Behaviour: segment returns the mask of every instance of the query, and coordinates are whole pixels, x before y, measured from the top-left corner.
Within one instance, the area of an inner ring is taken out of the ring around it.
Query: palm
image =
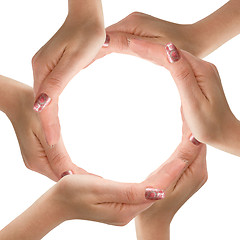
[[[32,109],[34,98],[32,89],[30,87],[24,86],[19,102],[21,103],[20,108],[12,122],[14,128],[18,139],[23,159],[26,166],[30,169],[45,175],[55,181],[57,181],[60,177],[62,172],[67,170],[71,170],[76,173],[82,174],[86,174],[87,172],[73,164],[66,150],[62,139],[60,139],[59,143],[52,148],[49,147],[45,139],[44,133],[43,133],[38,115]]]

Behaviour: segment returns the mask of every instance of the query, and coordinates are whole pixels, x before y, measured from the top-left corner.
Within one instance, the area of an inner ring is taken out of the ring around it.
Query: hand
[[[183,134],[182,141],[174,153],[168,161],[172,161],[172,159],[178,158],[183,159],[188,162],[188,166],[182,175],[176,183],[172,184],[166,193],[166,198],[153,204],[152,206],[140,214],[136,218],[136,228],[138,240],[145,240],[156,239],[156,235],[158,238],[157,239],[165,240],[170,239],[169,234],[169,227],[172,220],[175,214],[187,200],[203,186],[207,179],[206,152],[206,146],[202,144],[196,145],[192,144],[189,140],[191,133],[184,119],[183,120]],[[157,175],[159,171],[155,171],[155,175]],[[154,178],[154,175],[151,175],[150,178]]]
[[[2,230],[0,232],[0,239],[5,240],[17,239],[36,240],[41,239],[50,231],[66,220],[75,219],[91,220],[114,225],[122,226],[127,224],[133,218],[142,211],[149,207],[157,200],[162,199],[165,195],[160,189],[167,191],[168,188],[176,183],[186,167],[186,162],[180,158],[170,160],[159,169],[157,174],[152,178],[141,183],[120,183],[108,180],[92,175],[73,175],[64,177],[54,186],[39,199],[28,209]]]
[[[128,54],[134,54],[128,46],[128,40],[135,39],[143,39],[157,43],[165,44],[171,41],[175,43],[178,47],[192,53],[194,55],[203,57],[203,48],[201,45],[201,40],[199,35],[198,26],[195,24],[178,24],[162,20],[143,13],[134,12],[119,22],[105,29],[110,39],[109,46],[106,48],[102,48],[96,58],[97,59],[102,57],[113,52]]]
[[[53,37],[37,52],[32,61],[34,77],[34,91],[36,99],[34,106],[35,111],[40,112],[40,118],[47,142],[51,146],[56,144],[60,137],[60,126],[58,116],[58,99],[61,93],[70,80],[83,68],[89,64],[96,55],[104,43],[105,37],[105,31],[103,21],[102,9],[100,0],[85,1],[81,0],[73,1],[69,0],[69,13],[63,25]]]
[[[150,42],[136,40],[132,40],[129,47],[136,54],[141,57],[149,60],[168,69],[171,73],[174,80],[178,88],[180,94],[184,115],[189,127],[195,138],[199,141],[213,146],[220,149],[240,156],[239,146],[240,138],[240,124],[231,111],[228,104],[222,87],[220,78],[216,67],[212,64],[199,59],[184,51],[177,50],[173,44],[169,44],[165,47],[169,50],[167,53],[163,45],[150,43]],[[167,60],[169,54],[172,54],[172,59]]]
[[[114,225],[125,225],[130,221],[138,214],[150,206],[155,200],[159,200],[165,197],[165,192],[167,192],[169,187],[176,184],[186,167],[188,163],[185,162],[183,158],[173,158],[158,169],[157,174],[154,174],[142,183],[133,183],[129,184],[125,183],[119,183],[89,175],[75,175],[67,176],[57,183],[54,195],[55,203],[54,205],[58,205],[62,209],[61,213],[65,220],[74,219],[80,219],[96,221]]]
[[[215,50],[229,40],[239,34],[240,14],[240,2],[237,0],[231,0],[213,13],[197,22],[192,24],[178,24],[166,21],[147,15],[143,13],[135,12],[131,14],[119,22],[111,26],[106,29],[110,39],[109,48],[102,48],[96,58],[97,59],[113,52],[128,54],[134,54],[128,46],[128,40],[135,39],[142,39],[162,44],[165,44],[169,42],[174,42],[177,47],[189,52],[195,56],[203,58]]]
[[[32,109],[32,105],[34,101],[33,89],[23,84],[7,78],[0,76],[0,85],[4,84],[3,88],[7,94],[1,93],[2,99],[6,106],[2,107],[11,121],[17,136],[23,159],[27,168],[40,173],[55,181],[59,180],[63,172],[70,169],[75,173],[83,174],[87,174],[87,172],[73,164],[65,148],[62,138],[60,140],[52,149],[46,142],[38,115]]]

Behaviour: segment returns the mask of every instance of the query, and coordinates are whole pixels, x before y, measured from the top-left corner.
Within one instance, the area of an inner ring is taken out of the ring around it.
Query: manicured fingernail
[[[51,99],[47,94],[43,93],[42,93],[35,102],[34,105],[33,109],[35,110],[33,111],[40,112],[46,107],[46,106],[50,104],[51,100]]]
[[[62,178],[68,175],[73,175],[73,172],[71,170],[67,170],[69,171],[66,171],[61,174],[61,178]]]
[[[197,146],[201,144],[201,142],[199,142],[192,134],[189,139],[193,144]]]
[[[173,43],[169,43],[167,44],[166,44],[165,48],[166,50],[169,62],[172,63],[176,62],[180,59],[180,55],[176,47]]]
[[[106,35],[106,37],[105,41],[103,45],[103,47],[108,47],[109,45],[110,40],[110,36],[108,35]]]
[[[165,198],[165,194],[163,190],[151,188],[146,188],[145,193],[145,198],[149,200],[159,200]]]

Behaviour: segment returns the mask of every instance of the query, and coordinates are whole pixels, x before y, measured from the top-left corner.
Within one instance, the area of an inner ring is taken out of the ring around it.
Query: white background
[[[180,105],[179,96],[173,81],[166,70],[143,60],[128,56],[112,54],[98,61],[88,68],[77,75],[70,83],[60,98],[60,115],[63,137],[72,160],[81,167],[107,178],[120,181],[138,182],[142,180],[153,170],[168,158],[180,141],[181,135],[181,120],[179,111]],[[171,227],[171,239],[199,240],[206,239],[240,239],[239,217],[240,211],[240,196],[239,192],[240,174],[240,162],[239,158],[209,147],[208,152],[208,161],[209,179],[205,186],[182,207],[173,220]],[[67,13],[67,0],[17,0],[5,1],[1,0],[0,5],[0,74],[7,76],[32,86],[33,82],[31,64],[31,58],[40,47],[54,34],[64,21]],[[0,159],[1,163],[0,186],[0,228],[2,228],[22,212],[54,184],[53,182],[42,176],[26,169],[23,163],[16,138],[11,124],[4,114],[0,113]],[[227,0],[204,0],[200,1],[184,0],[180,1],[176,0],[161,1],[153,0],[144,1],[140,0],[103,0],[106,27],[113,24],[134,11],[140,11],[170,21],[181,23],[192,23],[206,16],[224,4]],[[235,115],[240,118],[240,94],[239,59],[240,51],[239,44],[240,36],[237,36],[205,59],[218,67],[229,103]],[[44,240],[59,239],[113,239],[117,240],[128,239],[135,239],[134,221],[127,226],[122,228],[84,221],[72,221],[62,224],[46,236]]]

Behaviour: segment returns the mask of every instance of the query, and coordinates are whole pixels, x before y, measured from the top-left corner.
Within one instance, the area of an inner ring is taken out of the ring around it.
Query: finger
[[[143,204],[149,201],[154,200],[159,200],[164,198],[166,189],[171,186],[171,184],[175,183],[179,178],[187,166],[187,162],[182,159],[177,159],[174,161],[170,162],[165,166],[164,166],[153,174],[146,180],[140,184],[134,183],[129,184],[125,183],[121,183],[110,181],[102,187],[102,193],[104,193],[108,200],[113,202],[133,204]]]
[[[47,147],[46,153],[48,158],[48,160],[53,172],[54,172],[58,179],[58,180],[61,179],[62,174],[67,171],[72,171],[74,175],[75,174],[88,174],[88,172],[81,168],[75,165],[71,160],[68,154],[62,139],[61,137],[60,140],[58,144],[57,144],[52,148]]]
[[[146,183],[150,183],[154,184],[158,187],[160,183],[162,187],[166,192],[169,187],[170,187],[175,185],[182,175],[186,169],[190,166],[201,150],[202,146],[202,144],[197,145],[193,144],[186,136],[180,144],[175,151],[165,163],[164,163],[148,177],[145,181]]]
[[[104,44],[93,61],[102,58],[107,55],[112,53],[116,53],[132,55],[136,56],[136,53],[132,51],[131,47],[130,49],[129,46],[129,42],[133,39],[138,39],[143,40],[148,39],[150,38],[137,36],[130,33],[118,31],[108,31],[107,29],[107,36],[108,40],[107,44]],[[157,42],[157,39],[153,39],[148,41],[155,42]]]
[[[186,103],[191,106],[191,105],[201,101],[203,97],[203,95],[195,77],[193,70],[190,63],[181,52],[181,51],[176,48],[173,44],[167,44],[165,48],[163,45],[151,43],[146,41],[140,41],[135,39],[130,42],[129,47],[139,56],[143,58],[151,61],[168,69],[170,72],[178,88],[183,105]]]
[[[58,142],[60,135],[60,126],[58,116],[58,100],[59,96],[68,83],[74,76],[75,74],[83,68],[85,59],[83,55],[80,61],[78,61],[79,54],[75,54],[65,53],[54,68],[48,75],[41,83],[38,88],[37,95],[36,93],[37,98],[34,104],[34,110],[40,113],[41,122],[45,133],[46,139],[49,145],[54,145]]]
[[[176,183],[188,165],[188,163],[187,159],[182,158],[178,158],[173,154],[169,159],[169,160],[164,163],[157,169],[147,177],[147,178],[144,182],[145,184],[150,185],[156,186],[157,188],[161,188],[165,191],[172,185]]]
[[[52,147],[57,144],[60,138],[61,133],[61,129],[59,120],[58,115],[58,101],[59,100],[55,99],[50,103],[52,104],[43,111],[39,113],[39,115],[43,130],[47,144],[51,147]]]
[[[163,198],[164,198],[164,194],[161,189],[153,189],[153,187],[151,187],[152,191],[154,191],[153,194],[156,194],[155,199],[151,198],[151,199],[146,195],[150,191],[148,186],[144,184],[140,183],[121,183],[104,179],[99,179],[99,181],[95,183],[94,194],[98,193],[101,197],[101,203],[112,203],[133,204],[145,204],[154,202],[154,200],[159,200]]]
[[[202,144],[200,148],[200,150],[198,154],[189,167],[185,170],[186,175],[183,175],[183,176],[180,180],[176,186],[174,190],[175,194],[177,194],[183,190],[184,187],[184,190],[188,196],[189,194],[188,199],[189,198],[197,191],[202,187],[207,180],[208,175],[207,171],[206,154],[206,145]],[[187,189],[188,193],[186,191]]]

